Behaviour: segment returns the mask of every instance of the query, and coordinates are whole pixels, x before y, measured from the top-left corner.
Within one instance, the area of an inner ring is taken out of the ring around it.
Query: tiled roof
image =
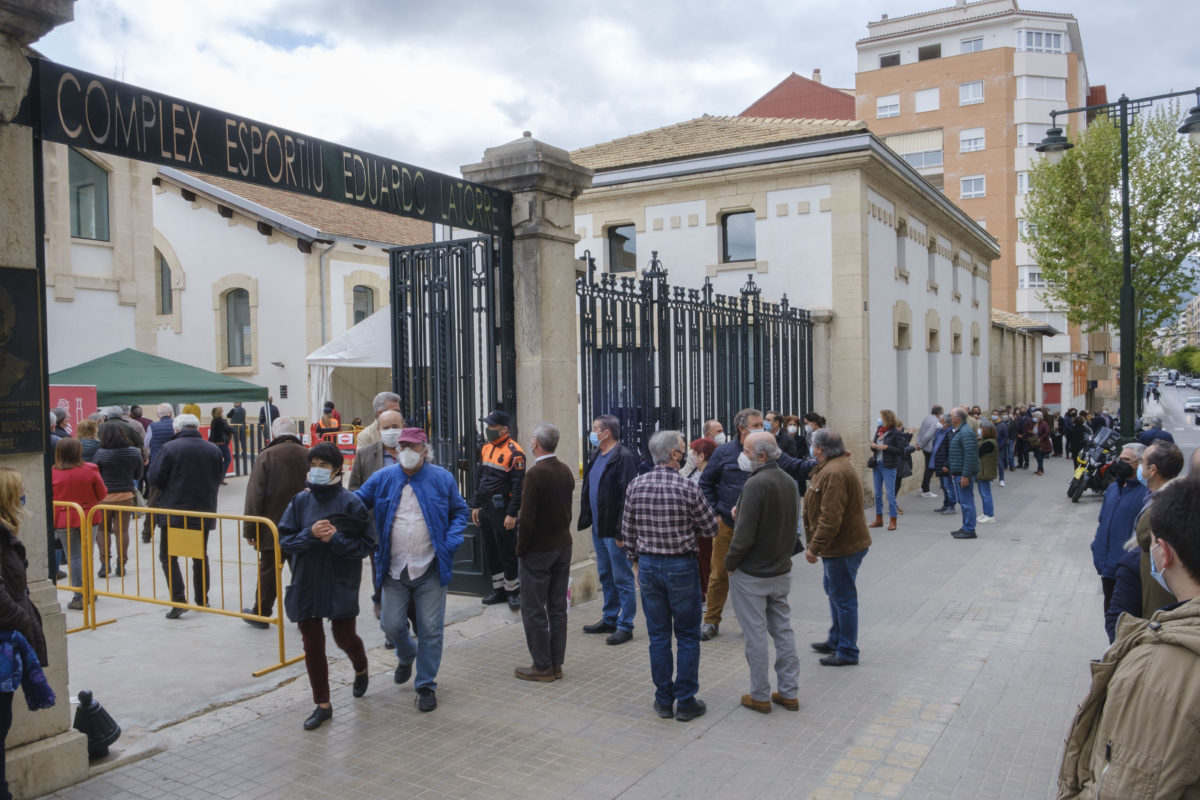
[[[187,172],[191,177],[284,215],[328,234],[387,244],[402,245],[426,243],[432,240],[432,225],[428,222],[394,215],[315,197],[199,173]]]
[[[855,120],[855,99],[852,95],[797,74],[793,72],[739,115],[743,117],[776,118],[793,118]]]
[[[685,122],[578,149],[571,153],[572,160],[581,165],[599,171],[664,162],[686,158],[724,153],[813,139],[839,136],[866,130],[866,122],[849,120],[766,118],[735,116],[711,116],[707,114]]]

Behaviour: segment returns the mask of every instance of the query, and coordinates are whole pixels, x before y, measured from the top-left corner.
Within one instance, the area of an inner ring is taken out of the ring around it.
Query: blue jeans
[[[1001,462],[1000,473],[1000,478],[1003,479],[1003,471],[1007,469],[1011,470],[1013,466],[1014,444],[1011,439],[1005,442],[1002,448],[1000,462]]]
[[[633,631],[633,619],[636,612],[637,592],[631,564],[624,550],[616,545],[615,539],[598,537],[593,526],[593,544],[596,557],[598,574],[602,589],[603,599],[603,622],[628,631]]]
[[[969,478],[969,485],[965,487],[961,486],[960,476],[954,476],[953,479],[962,515],[962,530],[969,532],[974,532],[976,527],[976,512],[974,494],[975,479]]]
[[[440,666],[443,647],[445,611],[447,588],[440,584],[438,564],[436,558],[416,581],[410,579],[406,568],[400,580],[395,579],[385,570],[382,587],[380,626],[390,642],[395,643],[395,650],[400,664],[415,664],[415,688],[429,687],[436,690],[436,676]],[[417,639],[415,643],[409,634],[407,611],[410,601],[414,602],[417,622]]]
[[[896,468],[887,468],[877,464],[873,471],[875,506],[875,515],[882,515],[883,505],[883,495],[886,490],[889,512],[888,516],[894,518],[898,516],[898,511],[896,497]],[[882,460],[882,456],[877,454],[876,459]]]
[[[638,576],[648,637],[652,679],[656,687],[655,698],[662,707],[670,708],[674,702],[685,708],[692,704],[698,689],[698,674],[700,647],[701,597],[699,585],[699,566],[694,554],[675,556],[643,554],[639,556]],[[675,639],[677,654],[672,656],[672,633]]]
[[[955,479],[948,475],[940,475],[939,477],[943,494],[943,508],[953,508],[957,500],[957,488],[955,484]]]
[[[858,662],[860,653],[857,645],[858,623],[858,601],[855,581],[860,566],[868,550],[864,550],[851,555],[840,557],[823,557],[823,586],[829,600],[832,622],[827,641],[835,650],[837,656],[853,662]]]
[[[994,508],[991,487],[992,482],[990,480],[986,481],[980,480],[977,484],[982,503],[983,515],[990,517],[994,516]]]

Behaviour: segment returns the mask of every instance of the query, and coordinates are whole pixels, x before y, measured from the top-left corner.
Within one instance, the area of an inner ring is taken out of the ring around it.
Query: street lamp
[[[1131,100],[1124,94],[1114,103],[1098,104],[1058,111],[1051,111],[1051,126],[1042,142],[1035,147],[1035,151],[1046,154],[1051,163],[1057,163],[1072,145],[1054,123],[1058,115],[1106,110],[1111,116],[1114,108],[1119,110],[1121,189],[1123,277],[1120,295],[1121,362],[1120,367],[1121,435],[1124,440],[1133,440],[1136,409],[1135,361],[1136,355],[1136,329],[1130,231],[1128,130],[1131,104],[1135,105],[1134,113],[1141,105],[1160,100],[1194,94],[1197,98],[1197,104],[1185,119],[1177,132],[1189,135],[1193,142],[1200,144],[1200,86],[1193,90],[1164,94]]]

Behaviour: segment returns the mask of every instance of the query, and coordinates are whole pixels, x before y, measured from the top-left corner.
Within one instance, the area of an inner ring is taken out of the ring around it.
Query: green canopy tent
[[[94,385],[97,389],[97,401],[100,406],[168,403],[177,404],[231,401],[265,401],[268,396],[268,388],[217,373],[132,349],[125,349],[51,374],[48,382],[53,385]]]

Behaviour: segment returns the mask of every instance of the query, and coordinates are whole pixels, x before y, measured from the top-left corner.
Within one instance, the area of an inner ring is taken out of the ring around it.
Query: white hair
[[[271,432],[272,438],[277,438],[284,435],[297,435],[297,427],[295,421],[291,418],[287,416],[281,416],[273,420],[271,426]]]
[[[157,405],[157,412],[159,417],[171,417],[174,413],[174,408],[172,404],[164,402]]]
[[[198,429],[200,424],[198,418],[192,414],[182,414],[174,419],[173,426],[175,431],[178,432],[184,429]]]

